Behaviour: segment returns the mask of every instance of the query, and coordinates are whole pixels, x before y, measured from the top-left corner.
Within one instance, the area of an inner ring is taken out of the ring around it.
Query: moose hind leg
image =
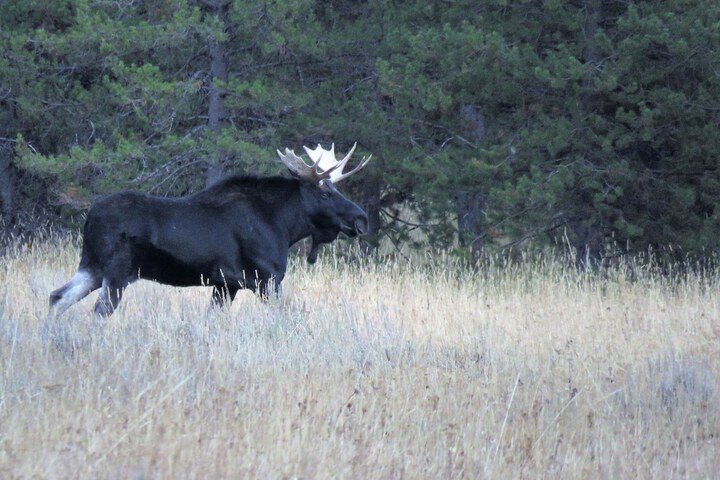
[[[96,317],[101,318],[109,317],[114,312],[121,300],[124,290],[130,282],[128,281],[119,282],[111,281],[106,278],[103,278],[101,291],[95,305],[94,310]]]
[[[85,269],[79,269],[70,281],[61,287],[53,291],[49,298],[49,318],[56,318],[66,311],[69,307],[83,298],[93,291],[100,287],[100,279],[90,271]]]

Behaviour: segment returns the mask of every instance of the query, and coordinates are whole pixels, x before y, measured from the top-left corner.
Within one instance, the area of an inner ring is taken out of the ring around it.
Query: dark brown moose
[[[335,184],[364,167],[371,157],[364,158],[351,172],[342,173],[356,145],[340,161],[335,158],[334,147],[326,151],[319,146],[314,150],[304,147],[311,160],[310,164],[289,149],[277,153],[292,174],[292,178],[280,177],[231,176],[195,194],[174,198],[163,198],[127,191],[111,195],[95,203],[88,212],[84,227],[82,252],[78,271],[70,281],[50,294],[50,317],[54,318],[94,290],[101,288],[94,312],[102,318],[111,315],[120,302],[124,289],[135,280],[144,279],[175,286],[211,286],[213,304],[220,305],[233,299],[240,288],[248,288],[266,298],[270,285],[277,292],[286,272],[289,247],[305,237],[312,237],[312,247],[307,261],[314,262],[320,245],[334,241],[340,232],[350,237],[368,233],[368,216],[360,207],[346,198],[335,188]]]

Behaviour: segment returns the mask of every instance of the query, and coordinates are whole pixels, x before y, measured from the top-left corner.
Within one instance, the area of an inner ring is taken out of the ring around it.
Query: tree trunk
[[[6,228],[14,222],[15,218],[15,206],[14,202],[16,177],[14,167],[11,162],[12,154],[12,149],[6,144],[0,146],[0,204],[3,221],[3,227]]]
[[[462,191],[456,197],[456,209],[458,217],[458,228],[460,245],[468,249],[473,259],[476,259],[482,251],[482,243],[480,239],[482,234],[483,220],[486,203],[486,198],[483,193],[476,191]]]
[[[601,58],[595,43],[595,39],[598,30],[601,13],[601,0],[584,0],[583,4],[585,12],[585,18],[583,27],[585,40],[585,46],[583,50],[583,59],[595,67],[600,66]],[[585,86],[589,87],[595,75],[593,72],[585,77]]]
[[[456,211],[458,218],[458,231],[460,245],[468,250],[472,258],[476,259],[482,251],[482,244],[481,239],[484,213],[487,199],[483,193],[474,189],[460,191],[456,197]],[[459,112],[459,116],[462,122],[463,140],[472,145],[477,145],[485,135],[485,118],[479,106],[474,104],[461,104]]]
[[[210,74],[208,120],[208,127],[213,134],[219,134],[222,128],[226,118],[224,106],[224,100],[225,94],[224,89],[218,86],[216,80],[224,83],[228,81],[227,54],[225,42],[213,38],[209,39],[208,51],[210,59]],[[206,176],[206,185],[211,185],[221,178],[225,174],[222,166],[224,158],[221,152],[218,158],[208,165]],[[227,25],[227,16],[230,3],[219,1],[208,4],[208,14],[217,16],[223,25]]]
[[[597,262],[602,252],[603,237],[601,229],[593,222],[587,219],[594,219],[600,221],[590,200],[586,200],[587,203],[575,206],[575,218],[568,223],[568,227],[573,233],[574,242],[573,246],[576,252],[576,263],[583,268],[587,267]],[[602,0],[582,0],[585,11],[585,17],[583,26],[585,43],[582,54],[583,60],[591,67],[583,80],[583,92],[581,96],[581,101],[585,112],[591,112],[597,108],[597,99],[594,95],[594,80],[602,60],[596,45],[595,38],[597,34],[601,17]],[[588,160],[593,163],[596,159],[589,156]]]

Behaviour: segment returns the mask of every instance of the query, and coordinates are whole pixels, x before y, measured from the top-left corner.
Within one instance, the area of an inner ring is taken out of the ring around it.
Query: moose
[[[286,272],[289,248],[301,239],[311,237],[312,243],[307,261],[315,263],[320,245],[334,241],[341,232],[351,238],[368,232],[369,221],[365,211],[340,193],[334,185],[365,167],[372,156],[365,157],[350,172],[342,173],[356,147],[356,143],[340,161],[336,158],[333,144],[330,150],[304,148],[310,158],[310,163],[290,149],[276,152],[293,177],[230,176],[196,193],[184,197],[166,198],[126,191],[110,195],[94,204],[88,211],[83,232],[81,258],[78,270],[70,281],[51,293],[49,317],[54,319],[97,288],[101,289],[94,308],[95,314],[102,318],[110,316],[117,307],[127,286],[139,278],[174,286],[212,286],[212,304],[219,306],[232,301],[239,289],[247,288],[266,299],[270,288],[277,294]]]

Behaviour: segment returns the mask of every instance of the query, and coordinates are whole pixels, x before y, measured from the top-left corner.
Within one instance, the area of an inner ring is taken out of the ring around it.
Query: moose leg
[[[257,279],[256,286],[257,284],[257,291],[260,297],[263,301],[267,301],[271,298],[270,295],[270,290],[272,290],[275,298],[279,298],[281,291],[281,287],[280,285],[284,275],[280,275],[276,276],[272,276]]]
[[[222,308],[227,301],[228,304],[233,301],[239,289],[238,287],[234,287],[222,285],[214,285],[212,295],[211,302],[213,307],[217,307]]]
[[[104,278],[102,282],[102,288],[94,308],[95,315],[100,320],[110,316],[114,312],[121,300],[124,290],[131,282],[127,279],[123,281],[116,281]]]
[[[122,239],[113,244],[114,249],[103,264],[102,269],[103,274],[101,291],[94,308],[96,320],[101,321],[113,314],[121,301],[124,290],[129,284],[138,279],[139,272],[133,262],[133,246],[121,235]]]
[[[66,311],[69,307],[83,298],[93,291],[100,287],[100,278],[87,269],[80,269],[69,282],[52,292],[49,299],[49,310],[48,319],[56,318]]]

